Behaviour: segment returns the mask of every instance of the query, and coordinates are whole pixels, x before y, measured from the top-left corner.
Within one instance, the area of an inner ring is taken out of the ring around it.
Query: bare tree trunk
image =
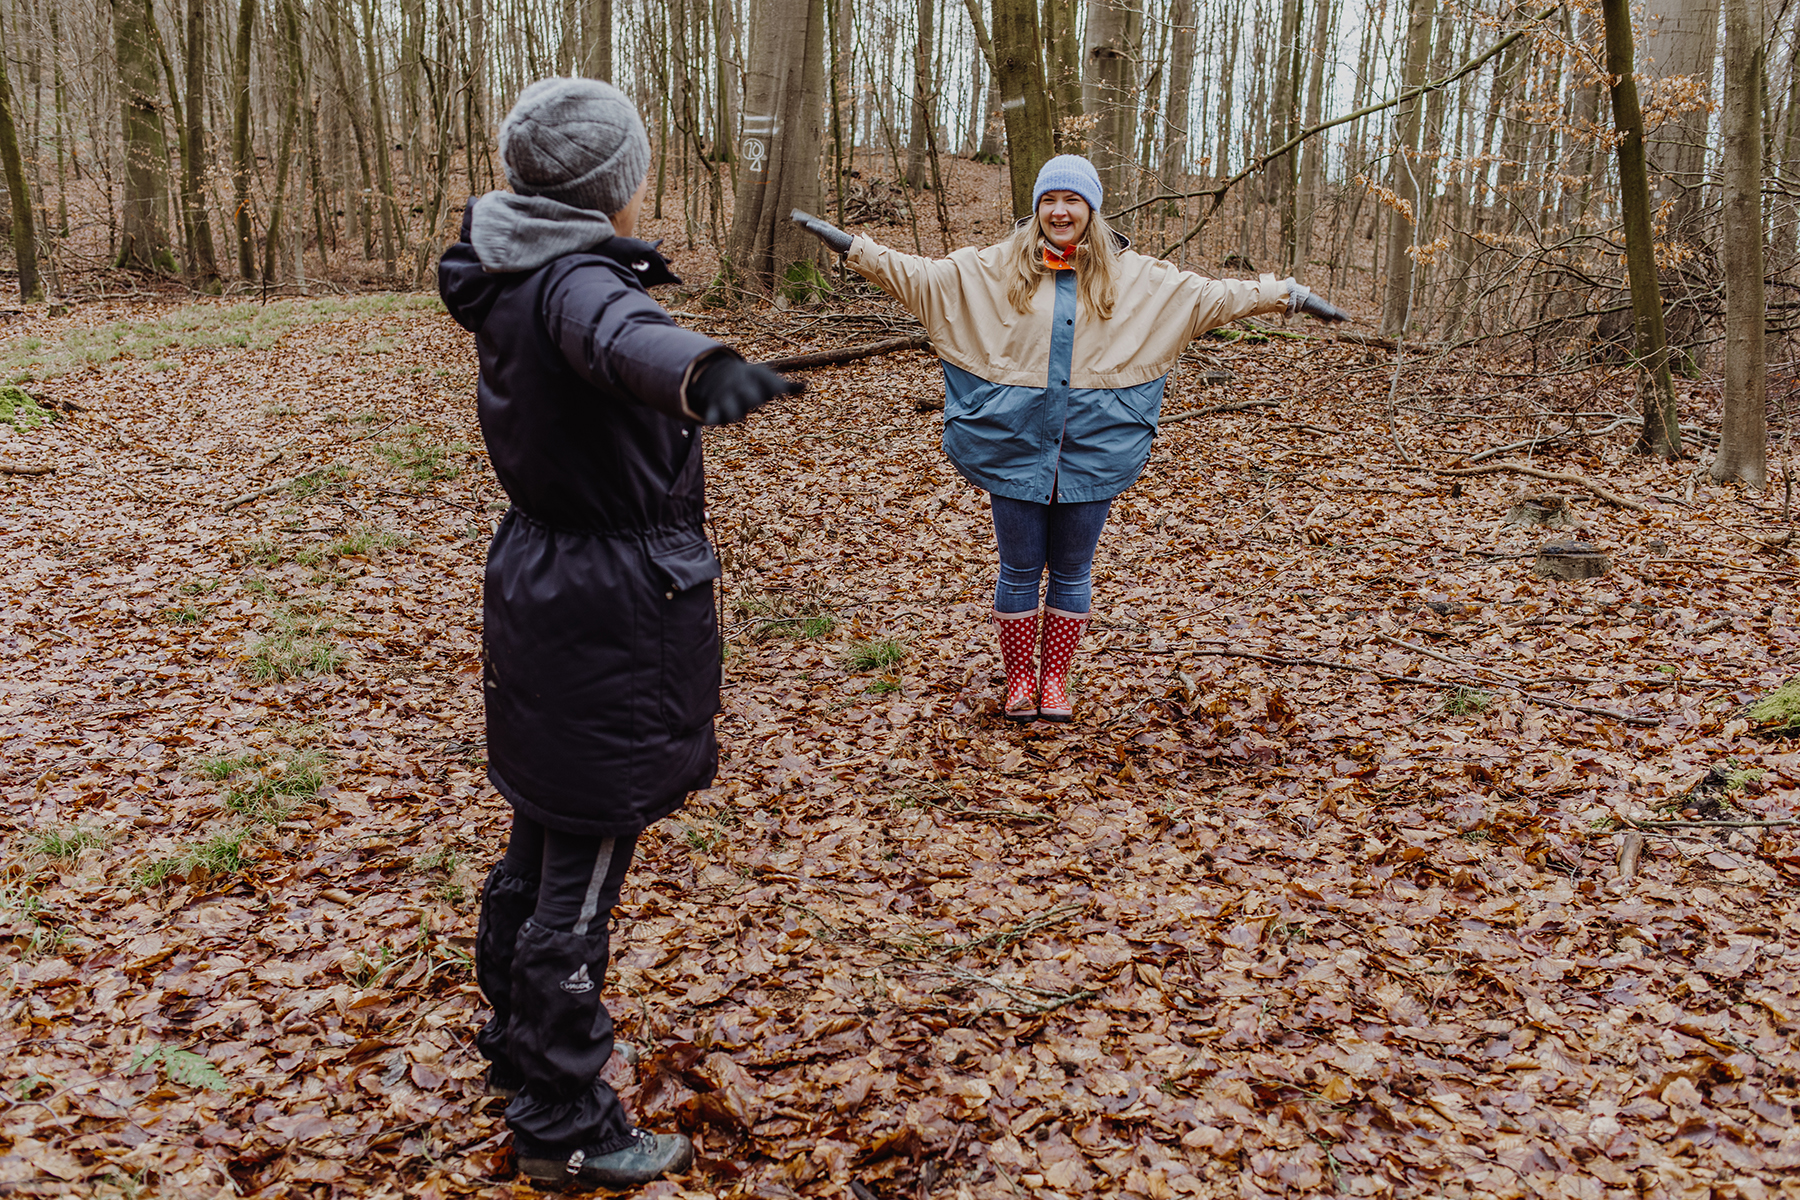
[[[933,48],[935,0],[920,0],[915,9],[917,18],[913,65],[911,125],[905,174],[906,186],[917,191],[929,185],[927,156],[930,136],[929,124],[934,120],[933,89]]]
[[[1668,237],[1674,240],[1699,241],[1702,232],[1693,225],[1700,209],[1705,176],[1711,87],[1717,52],[1720,0],[1647,0],[1643,7],[1646,27],[1655,31],[1647,61],[1639,67],[1645,77],[1663,80],[1685,78],[1694,82],[1693,100],[1668,116],[1647,139],[1646,156],[1651,177],[1652,201],[1666,216]]]
[[[31,195],[28,189],[14,114],[15,104],[5,62],[6,55],[0,52],[0,168],[3,172],[8,193],[12,218],[12,238],[19,278],[20,295],[23,302],[29,303],[43,299],[43,287],[38,274],[36,252],[36,235]],[[3,24],[0,24],[0,46],[9,46]]]
[[[1703,274],[1716,278],[1713,240],[1703,201],[1707,183],[1707,147],[1721,0],[1649,0],[1644,9],[1647,27],[1656,30],[1649,61],[1642,66],[1643,75],[1662,80],[1685,79],[1693,89],[1692,99],[1675,110],[1647,137],[1646,150],[1653,212],[1657,212],[1662,242],[1684,247],[1681,257],[1697,260],[1688,271],[1667,269],[1660,274],[1672,367],[1690,375],[1700,364],[1704,341],[1702,305],[1706,302],[1690,282],[1693,265],[1699,265]],[[1701,284],[1700,291],[1710,291],[1709,284]]]
[[[375,141],[378,200],[380,209],[383,264],[388,279],[394,278],[398,256],[404,252],[404,230],[399,220],[395,194],[379,58],[376,46],[378,32],[372,0],[362,0],[365,75],[369,91],[372,133]],[[243,0],[248,5],[254,0]]]
[[[185,106],[186,128],[184,160],[183,199],[192,236],[194,255],[193,265],[198,290],[215,295],[221,291],[216,255],[205,200],[204,181],[207,168],[206,136],[203,115],[205,68],[205,0],[187,0]]]
[[[1658,283],[1644,138],[1644,123],[1635,81],[1633,36],[1629,0],[1602,0],[1607,71],[1613,82],[1609,88],[1617,139],[1617,156],[1628,271],[1631,288],[1644,427],[1637,450],[1672,460],[1681,455],[1678,413],[1670,372],[1661,298]]]
[[[1172,27],[1168,84],[1164,115],[1164,138],[1161,156],[1161,179],[1165,190],[1185,190],[1192,152],[1191,123],[1190,114],[1197,29],[1194,0],[1172,0],[1168,20]]]
[[[1421,100],[1415,99],[1397,107],[1395,118],[1396,137],[1390,187],[1400,206],[1389,212],[1382,331],[1387,337],[1403,337],[1410,322],[1415,263],[1406,252],[1414,238],[1421,192],[1419,185],[1420,165],[1417,155],[1422,125]],[[1422,83],[1430,55],[1435,0],[1411,0],[1402,90],[1410,90]]]
[[[833,150],[833,192],[836,208],[836,222],[841,227],[845,222],[845,188],[847,169],[843,92],[847,89],[847,57],[843,48],[846,10],[851,0],[827,0],[826,14],[829,61],[828,85],[830,108],[830,132]],[[853,157],[853,147],[849,147],[850,157]]]
[[[284,66],[283,89],[283,116],[276,163],[276,178],[265,239],[262,281],[265,287],[278,281],[280,265],[280,245],[287,198],[286,193],[292,156],[294,135],[299,121],[299,103],[301,84],[299,35],[298,24],[292,8],[294,0],[283,0],[278,11],[278,31],[283,43]],[[304,270],[299,254],[290,250],[296,272]]]
[[[1035,0],[991,0],[995,74],[1000,87],[1007,144],[1007,153],[1014,217],[1023,217],[1031,212],[1033,205],[1032,189],[1040,168],[1053,156],[1050,106],[1047,93],[1041,49],[1042,43]]]
[[[1272,119],[1272,139],[1284,144],[1298,132],[1299,100],[1299,49],[1304,0],[1282,0],[1280,29],[1277,39],[1277,61]],[[1278,215],[1280,234],[1279,256],[1284,272],[1291,269],[1296,257],[1297,245],[1296,211],[1298,150],[1283,155],[1270,165],[1274,187],[1274,202]]]
[[[1085,113],[1095,121],[1088,149],[1104,190],[1104,206],[1116,212],[1132,204],[1138,94],[1138,66],[1142,29],[1143,0],[1090,0],[1084,64],[1083,105]]]
[[[166,216],[168,206],[167,169],[169,160],[158,94],[158,66],[150,30],[148,6],[143,0],[111,0],[115,49],[118,64],[125,160],[124,229],[117,265],[172,274],[177,269],[168,247]]]
[[[1212,165],[1213,178],[1227,178],[1230,174],[1230,149],[1232,137],[1232,121],[1235,110],[1233,103],[1233,88],[1242,19],[1243,0],[1238,0],[1227,16],[1229,28],[1229,45],[1225,55],[1218,113],[1217,143]]]
[[[1082,40],[1076,0],[1043,0],[1041,28],[1045,84],[1048,88],[1051,137],[1056,153],[1083,153],[1089,143],[1083,121],[1083,101]]]
[[[1310,258],[1316,214],[1320,202],[1325,160],[1329,147],[1323,138],[1316,136],[1305,145],[1300,171],[1299,191],[1295,206],[1297,223],[1294,258],[1296,268],[1303,268]],[[1304,127],[1309,129],[1317,126],[1322,118],[1326,60],[1333,57],[1332,35],[1336,10],[1333,0],[1315,0],[1316,8],[1310,56],[1310,77],[1307,82]]]
[[[779,286],[790,299],[808,298],[823,282],[817,242],[787,219],[793,207],[816,211],[819,188],[820,116],[825,105],[825,0],[753,0],[740,151],[742,167],[722,271],[739,285],[762,291]]]
[[[232,93],[233,222],[236,234],[239,274],[248,283],[258,276],[250,191],[255,164],[250,132],[251,103],[250,78],[252,42],[257,0],[240,0],[233,59]]]
[[[1762,149],[1761,96],[1765,55],[1761,0],[1724,0],[1725,36],[1724,110],[1722,116],[1724,179],[1723,241],[1726,293],[1726,340],[1721,444],[1710,471],[1715,481],[1737,478],[1759,489],[1766,485],[1766,446],[1767,440],[1765,326],[1761,192]]]
[[[979,152],[979,145],[985,120],[983,104],[988,88],[985,55],[978,47],[977,51],[970,59],[970,83],[968,99],[968,125],[958,153],[962,157],[973,159]]]
[[[579,72],[583,77],[612,81],[614,68],[613,60],[612,33],[614,21],[613,0],[581,0],[581,59]]]

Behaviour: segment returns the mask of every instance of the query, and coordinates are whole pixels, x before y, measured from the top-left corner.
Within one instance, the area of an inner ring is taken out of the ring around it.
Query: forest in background
[[[179,278],[196,290],[299,290],[355,284],[424,285],[466,195],[501,185],[493,134],[511,99],[531,79],[562,72],[613,79],[638,101],[653,138],[655,206],[680,205],[685,238],[741,261],[769,251],[734,225],[738,187],[799,157],[789,192],[847,223],[901,224],[900,242],[938,252],[949,238],[941,165],[947,156],[1040,161],[1045,150],[1092,154],[1108,186],[1107,211],[1146,248],[1207,269],[1292,271],[1379,317],[1383,332],[1448,344],[1523,340],[1554,358],[1619,352],[1632,341],[1604,14],[1599,0],[1553,5],[1386,0],[1365,7],[1334,0],[963,0],[653,0],[181,0],[4,0],[5,87],[20,171],[42,276],[53,295],[80,289],[93,272],[118,265]],[[1716,368],[1721,356],[1727,149],[1720,122],[1730,62],[1752,77],[1761,140],[1758,185],[1771,330],[1794,330],[1800,214],[1800,4],[1655,0],[1632,13],[1658,273],[1677,372]],[[1728,53],[1720,15],[1745,6],[1757,54]]]
[[[485,1011],[469,965],[479,886],[509,813],[485,781],[479,681],[481,561],[505,499],[480,446],[471,340],[423,293],[465,193],[493,183],[492,123],[524,79],[599,52],[579,31],[608,27],[609,71],[643,103],[658,157],[644,229],[690,283],[658,293],[680,322],[805,377],[809,388],[705,439],[726,655],[718,781],[648,833],[621,908],[608,1001],[641,1062],[616,1078],[639,1121],[696,1139],[696,1170],[640,1193],[658,1199],[1322,1196],[1731,1200],[1800,1196],[1800,851],[1795,516],[1790,492],[1708,481],[1712,463],[1630,452],[1646,371],[1625,251],[1632,235],[1674,254],[1655,69],[1667,24],[1640,29],[1650,221],[1627,229],[1609,92],[1582,98],[1567,47],[1606,24],[1600,11],[1388,10],[1366,30],[1300,5],[1209,9],[1194,17],[1188,171],[1160,178],[1177,23],[1151,4],[1138,12],[1129,164],[1133,236],[1203,271],[1295,270],[1363,319],[1348,332],[1251,320],[1196,341],[1172,375],[1150,465],[1112,513],[1072,725],[1009,726],[988,614],[994,574],[987,505],[942,458],[938,364],[919,349],[840,361],[867,344],[919,346],[918,328],[881,292],[778,243],[779,206],[746,217],[745,185],[774,167],[820,211],[909,251],[995,238],[1032,153],[1121,143],[1085,94],[1073,125],[988,92],[1055,59],[1043,30],[1093,29],[1092,7],[979,6],[997,73],[965,8],[936,9],[928,61],[911,14],[846,3],[793,37],[796,107],[771,120],[766,4],[723,28],[703,9],[642,29],[643,11],[281,5],[157,9],[151,92],[121,90],[116,9],[0,3],[20,179],[52,303],[0,308],[0,454],[0,574],[0,981],[0,1188],[32,1196],[519,1197],[506,1130],[470,1035]],[[1648,275],[1675,334],[1679,444],[1706,452],[1730,438],[1732,257],[1753,246],[1771,404],[1747,408],[1778,469],[1792,426],[1790,175],[1792,9],[1764,10],[1750,89],[1719,66],[1746,23],[1721,28],[1706,74],[1693,254]],[[1373,109],[1304,141],[1286,193],[1279,159],[1216,191],[1284,141],[1271,90],[1311,121],[1311,58],[1278,89],[1278,54],[1325,25],[1337,40],[1320,76],[1319,123]],[[162,198],[134,211],[124,121],[164,139],[137,182]],[[1580,100],[1607,138],[1575,172],[1564,107]],[[1383,328],[1394,262],[1416,263],[1402,328]],[[123,264],[144,214],[161,214],[164,254]],[[1540,576],[1540,558],[1605,569],[1592,580]],[[1591,225],[1538,225],[1572,193]],[[1422,223],[1396,220],[1404,162]],[[1317,146],[1319,203],[1297,208]],[[210,235],[221,298],[196,263]],[[755,271],[736,237],[767,233]],[[1702,317],[1680,333],[1684,279]]]

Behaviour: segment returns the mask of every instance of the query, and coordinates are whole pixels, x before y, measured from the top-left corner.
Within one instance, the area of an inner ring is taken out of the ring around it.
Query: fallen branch
[[[0,474],[12,475],[41,476],[55,473],[57,469],[55,465],[41,464],[35,464],[31,465],[0,462]]]
[[[243,505],[276,493],[290,486],[293,480],[285,480],[250,493],[245,494],[220,504],[220,512],[229,511]]]
[[[1578,431],[1574,425],[1566,429],[1545,437],[1530,439],[1505,446],[1491,448],[1468,457],[1465,462],[1471,466],[1506,453],[1519,450],[1531,451],[1538,447],[1558,441]],[[1636,417],[1622,417],[1605,427],[1583,436],[1602,436],[1624,425],[1638,421]]]
[[[1166,424],[1209,415],[1241,411],[1262,407],[1279,407],[1279,401],[1271,399],[1257,399],[1230,403],[1196,410],[1191,410],[1169,416],[1161,416],[1158,424]]]
[[[771,370],[784,371],[804,370],[829,365],[837,365],[872,357],[911,350],[931,350],[930,339],[922,334],[851,347],[765,360],[761,365]]]
[[[1507,461],[1482,466],[1462,468],[1428,468],[1433,474],[1461,477],[1503,472],[1510,472],[1581,487],[1608,503],[1637,512],[1647,511],[1644,505],[1619,495],[1581,475],[1548,471],[1515,462]]]
[[[1680,820],[1640,821],[1629,818],[1619,818],[1636,829],[1648,831],[1681,828],[1758,828],[1781,827],[1800,824],[1800,818],[1741,821],[1719,820]]]

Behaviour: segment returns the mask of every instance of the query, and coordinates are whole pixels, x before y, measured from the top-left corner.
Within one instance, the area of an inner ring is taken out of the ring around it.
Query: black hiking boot
[[[490,1062],[486,1075],[485,1091],[487,1095],[501,1097],[509,1100],[516,1096],[524,1081],[521,1073],[509,1063]],[[614,1057],[633,1067],[639,1063],[640,1054],[635,1044],[617,1040],[614,1047]]]
[[[649,1133],[633,1128],[633,1143],[604,1155],[595,1155],[579,1149],[567,1154],[521,1142],[516,1144],[519,1169],[534,1185],[545,1189],[572,1190],[599,1188],[624,1189],[642,1186],[668,1173],[685,1171],[693,1162],[692,1144],[685,1135]]]

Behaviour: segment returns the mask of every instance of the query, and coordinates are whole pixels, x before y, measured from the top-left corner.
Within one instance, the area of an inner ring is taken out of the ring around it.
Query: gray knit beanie
[[[641,118],[631,101],[614,85],[594,79],[554,77],[534,82],[524,89],[501,125],[498,142],[506,178],[516,193],[538,195],[610,216],[624,208],[648,174],[650,147]]]

